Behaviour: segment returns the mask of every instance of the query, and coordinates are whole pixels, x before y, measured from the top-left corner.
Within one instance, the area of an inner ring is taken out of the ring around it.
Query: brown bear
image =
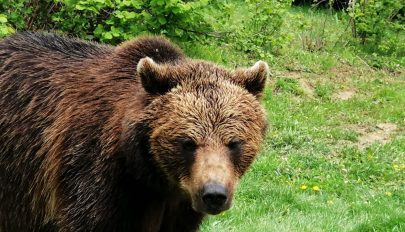
[[[209,62],[187,58],[180,49],[161,37],[143,37],[126,42],[116,47],[78,40],[52,34],[23,32],[0,41],[0,232],[52,231],[196,231],[205,214],[217,214],[229,208],[237,182],[249,167],[258,152],[266,127],[266,115],[259,102],[268,74],[268,65],[260,60],[251,68],[230,71]]]

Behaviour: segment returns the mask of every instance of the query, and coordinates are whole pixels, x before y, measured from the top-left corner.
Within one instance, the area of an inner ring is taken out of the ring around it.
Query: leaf
[[[103,25],[102,24],[98,24],[94,31],[94,34],[97,35],[101,35],[103,33],[104,29]]]
[[[133,7],[135,7],[133,8],[140,10],[138,9],[142,9],[142,3],[143,5],[142,0],[133,0],[131,2]]]
[[[160,16],[158,18],[159,23],[162,25],[166,24],[167,22],[167,21],[164,17]]]
[[[165,4],[165,0],[157,0],[155,1],[158,6],[163,6]]]
[[[108,39],[106,40],[111,40],[113,37],[111,33],[112,32],[106,32],[104,33],[103,34],[103,38]]]
[[[0,23],[5,23],[9,20],[7,20],[7,16],[3,14],[0,14]]]
[[[124,17],[124,12],[118,11],[118,10],[114,12],[115,16],[120,19],[124,18],[125,16]]]
[[[119,37],[120,33],[120,30],[113,26],[111,28],[111,34],[115,37]]]
[[[181,36],[182,36],[184,31],[182,29],[176,28],[175,31],[176,35]]]
[[[75,8],[76,9],[80,11],[87,9],[84,7],[86,6],[80,5],[76,5]]]
[[[126,12],[125,16],[127,19],[131,19],[136,18],[137,14],[134,12]]]

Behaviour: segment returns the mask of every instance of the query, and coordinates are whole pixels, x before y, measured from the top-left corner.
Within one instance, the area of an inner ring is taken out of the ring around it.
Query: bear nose
[[[222,208],[227,200],[227,189],[223,186],[219,184],[213,183],[211,183],[204,186],[202,197],[204,203],[209,210],[218,211]]]

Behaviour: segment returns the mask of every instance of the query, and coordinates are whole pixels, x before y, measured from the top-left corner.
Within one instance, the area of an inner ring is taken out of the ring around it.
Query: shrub
[[[136,1],[128,0],[54,0],[32,1],[19,0],[15,1],[4,0],[0,0],[0,12],[4,12],[0,17],[0,28],[1,32],[0,36],[4,36],[13,32],[14,28],[18,30],[41,30],[39,29],[62,31],[68,34],[84,38],[113,43],[117,43],[137,35],[144,33],[164,34],[170,37],[174,37],[182,39],[190,39],[208,32],[211,30],[210,25],[204,20],[201,9],[205,7],[209,4],[209,0],[195,1],[169,0],[140,0]]]
[[[197,0],[40,0],[27,1],[23,0],[0,0],[0,38],[8,35],[17,30],[44,30],[61,31],[66,34],[83,38],[115,44],[143,33],[161,34],[176,40],[218,43],[255,56],[263,57],[282,48],[288,40],[288,35],[279,32],[283,22],[283,16],[293,0],[235,0],[231,1]],[[234,11],[236,7],[244,10],[241,14]],[[244,18],[236,24],[233,18]]]
[[[241,27],[238,25],[232,24],[232,15],[228,15],[222,23],[229,24],[225,27],[230,31],[225,42],[234,46],[238,50],[250,54],[259,55],[259,57],[269,57],[269,52],[276,53],[285,46],[290,39],[290,35],[281,33],[280,30],[284,22],[283,18],[291,4],[291,0],[276,0],[272,1],[260,0],[245,0],[244,2],[246,6],[244,10],[246,14],[242,16],[238,14],[237,17],[242,17]],[[240,12],[235,12],[233,14],[237,14]]]
[[[8,20],[7,15],[3,14],[0,14],[0,38],[8,35],[14,33],[15,30],[12,28],[8,22]]]
[[[377,52],[383,54],[392,54],[398,57],[402,57],[405,56],[405,44],[404,37],[405,25],[402,23],[404,19],[404,15],[400,13],[403,8],[403,4],[402,0],[352,0],[349,13],[353,37],[357,38],[373,52]]]

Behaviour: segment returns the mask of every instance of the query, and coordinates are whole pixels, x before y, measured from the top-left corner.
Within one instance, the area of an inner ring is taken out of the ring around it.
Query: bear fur
[[[124,43],[116,47],[87,42],[47,33],[22,32],[0,41],[0,231],[152,231],[196,231],[205,214],[216,214],[230,207],[233,193],[237,182],[249,167],[259,150],[266,126],[266,117],[259,100],[265,85],[268,68],[266,63],[260,61],[250,68],[230,71],[209,62],[187,58],[180,49],[161,37],[142,37]]]

